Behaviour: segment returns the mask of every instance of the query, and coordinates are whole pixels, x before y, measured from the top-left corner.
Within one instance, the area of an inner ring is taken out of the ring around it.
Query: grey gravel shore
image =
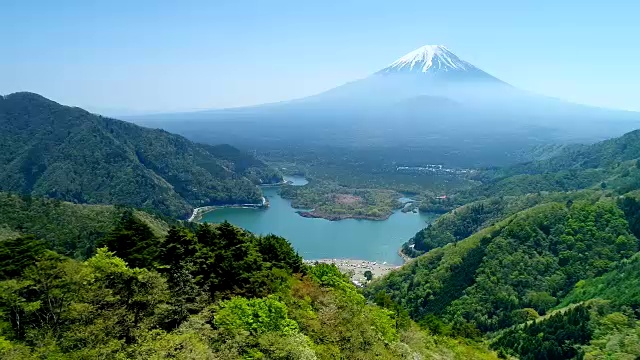
[[[312,265],[316,263],[321,263],[334,264],[344,273],[349,275],[352,281],[357,284],[362,284],[366,283],[366,279],[364,273],[368,270],[372,272],[374,279],[383,276],[391,271],[400,267],[399,265],[390,264],[385,262],[380,263],[380,262],[352,259],[315,259],[313,260],[304,260],[305,263]]]

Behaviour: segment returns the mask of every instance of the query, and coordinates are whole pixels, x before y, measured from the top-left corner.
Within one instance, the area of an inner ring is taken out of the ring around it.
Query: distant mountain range
[[[262,195],[256,184],[282,181],[281,174],[249,155],[227,145],[212,146],[194,143],[183,137],[160,130],[147,129],[133,124],[92,114],[80,108],[64,106],[33,93],[16,93],[0,97],[0,191],[50,197],[78,203],[103,204],[118,204],[150,209],[175,217],[187,217],[194,207],[219,204],[260,203]]]
[[[435,161],[461,165],[494,165],[524,160],[511,155],[537,145],[553,143],[592,142],[623,134],[640,126],[640,113],[605,109],[575,104],[526,92],[496,78],[457,56],[443,45],[427,45],[414,50],[366,78],[348,83],[314,96],[283,102],[249,107],[173,114],[154,115],[126,118],[141,124],[168,129],[199,141],[213,143],[220,142],[222,138],[233,139],[235,145],[257,148],[275,149],[285,144],[293,146],[341,146],[355,148],[381,147],[399,150],[397,158],[410,162],[408,149],[422,153],[415,161]]]

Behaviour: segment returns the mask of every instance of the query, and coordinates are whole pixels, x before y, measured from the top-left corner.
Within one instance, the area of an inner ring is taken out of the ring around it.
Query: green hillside
[[[416,257],[432,249],[443,246],[449,243],[460,241],[471,235],[479,230],[492,225],[509,216],[540,204],[552,202],[560,202],[565,203],[569,201],[596,201],[605,196],[606,192],[600,189],[594,190],[589,189],[573,192],[541,192],[518,196],[511,196],[491,197],[484,200],[475,201],[457,208],[439,217],[431,224],[419,232],[406,243],[404,244],[402,249],[405,254],[411,257]]]
[[[445,214],[405,244],[402,251],[417,258],[383,278],[375,281],[364,290],[370,300],[381,292],[386,293],[423,326],[441,334],[464,333],[472,337],[482,336],[491,339],[491,347],[504,357],[513,356],[524,359],[637,359],[640,354],[640,319],[638,293],[638,257],[640,229],[640,171],[638,138],[640,132],[635,131],[619,138],[588,146],[568,147],[547,160],[514,166],[509,168],[488,170],[478,175],[483,185],[454,194],[447,200],[449,206],[464,205]]]
[[[629,259],[620,262],[610,271],[598,277],[581,281],[576,284],[574,288],[562,301],[559,307],[564,307],[569,305],[586,301],[593,299],[601,299],[608,300],[618,305],[630,306],[635,309],[640,308],[640,253]]]
[[[75,204],[54,199],[50,199],[4,193],[0,193],[0,240],[16,237],[20,235],[34,235],[38,238],[46,241],[50,247],[62,254],[78,258],[85,258],[91,255],[95,250],[96,242],[114,228],[125,212],[132,211],[124,208],[107,205],[97,205]],[[162,236],[168,231],[169,226],[165,220],[141,211],[133,211],[134,216],[149,226],[155,235]]]
[[[285,239],[273,235],[257,236],[226,223],[215,226],[199,225],[191,229],[172,227],[166,236],[156,236],[148,225],[133,216],[122,219],[104,238],[96,254],[85,261],[72,260],[47,250],[40,241],[32,237],[0,241],[0,358],[7,359],[230,359],[301,359],[497,359],[497,355],[480,342],[433,335],[417,326],[392,302],[383,296],[368,303],[355,286],[333,265],[306,266]]]
[[[225,166],[235,172],[241,174],[249,179],[256,184],[272,184],[283,182],[282,174],[276,169],[269,166],[255,157],[232,146],[226,144],[214,145],[210,145],[202,144],[201,146],[218,159],[225,161]]]
[[[610,271],[598,277],[579,281],[550,316],[507,329],[496,334],[491,345],[496,350],[518,356],[522,359],[534,359],[544,355],[548,358],[561,359],[579,358],[592,359],[623,359],[636,360],[640,355],[640,323],[637,312],[640,305],[640,258],[639,253],[629,259],[622,260]]]
[[[630,232],[623,212],[610,200],[602,200],[594,203],[578,202],[568,205],[561,203],[543,204],[516,214],[457,243],[433,250],[413,261],[366,289],[369,295],[383,290],[405,307],[414,318],[421,319],[428,315],[441,315],[450,322],[462,321],[484,332],[494,331],[518,323],[520,309],[532,308],[541,315],[558,303],[558,299],[566,295],[578,281],[603,274],[619,260],[631,257],[638,249],[638,241]]]
[[[164,131],[144,128],[129,123],[92,114],[79,108],[63,106],[33,93],[14,93],[0,98],[0,190],[55,198],[78,203],[101,204],[121,204],[141,208],[148,208],[175,217],[188,217],[193,207],[205,205],[260,202],[261,192],[245,175],[256,181],[272,182],[280,176],[260,162],[232,149],[198,145],[184,138]],[[262,174],[268,175],[260,180]]]
[[[586,146],[569,146],[564,148],[554,156],[544,160],[525,163],[502,168],[483,169],[472,178],[481,185],[448,194],[446,201],[432,199],[421,204],[422,211],[449,211],[472,202],[485,199],[524,195],[543,192],[569,192],[584,189],[605,187],[619,196],[640,188],[640,129],[619,137]]]

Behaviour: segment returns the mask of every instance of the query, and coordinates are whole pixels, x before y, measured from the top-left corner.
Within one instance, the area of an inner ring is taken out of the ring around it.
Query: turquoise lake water
[[[397,254],[398,248],[418,231],[426,226],[435,217],[422,214],[395,212],[385,221],[359,220],[349,219],[338,221],[329,221],[324,219],[306,218],[298,215],[288,200],[284,199],[278,195],[278,188],[264,188],[263,192],[271,204],[267,209],[226,208],[206,213],[201,221],[217,223],[226,220],[233,224],[244,228],[257,234],[266,234],[271,233],[284,237],[290,241],[298,252],[306,259],[335,258],[347,258],[401,264],[402,260]],[[303,185],[307,183],[306,179],[287,177],[295,185]]]

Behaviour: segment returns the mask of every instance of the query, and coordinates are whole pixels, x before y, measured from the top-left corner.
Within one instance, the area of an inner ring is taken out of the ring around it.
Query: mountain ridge
[[[142,208],[155,208],[167,215],[186,218],[194,207],[206,205],[238,203],[260,203],[262,193],[246,176],[250,167],[258,179],[263,172],[272,173],[265,165],[257,168],[255,163],[245,166],[238,173],[234,172],[234,164],[228,156],[240,156],[236,154],[214,156],[218,149],[194,143],[180,136],[158,129],[148,129],[129,123],[92,114],[80,108],[64,106],[36,94],[23,92],[0,97],[0,190],[57,198],[71,202],[97,204],[121,204]]]
[[[612,110],[576,104],[527,92],[491,75],[459,57],[443,46],[425,46],[408,53],[365,78],[349,82],[315,95],[269,104],[186,113],[166,114],[125,118],[140,124],[168,129],[200,142],[213,143],[223,141],[212,129],[232,135],[233,145],[268,151],[275,150],[283,143],[304,147],[310,144],[356,148],[361,146],[393,149],[394,157],[388,161],[414,161],[416,148],[434,156],[420,161],[440,161],[444,158],[449,166],[469,167],[503,165],[524,160],[518,156],[537,146],[550,144],[589,143],[620,135],[640,126],[640,113]],[[451,144],[464,145],[464,151],[474,156],[461,156],[451,149]],[[241,126],[254,129],[250,134],[237,128]]]

